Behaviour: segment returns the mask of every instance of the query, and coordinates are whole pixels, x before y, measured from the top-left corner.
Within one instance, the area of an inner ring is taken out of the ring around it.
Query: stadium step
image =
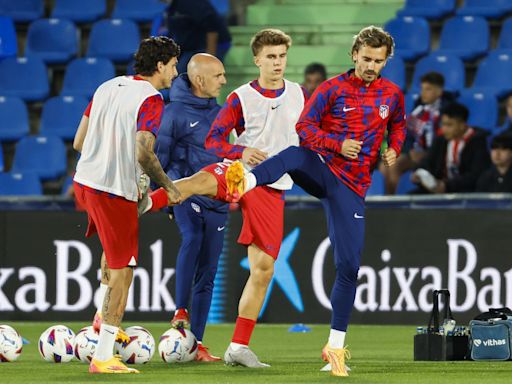
[[[350,44],[354,35],[365,25],[357,24],[343,25],[329,24],[327,25],[273,25],[272,28],[277,28],[292,36],[294,45],[318,45],[341,44]],[[252,36],[263,28],[261,26],[250,25],[248,26],[233,26],[229,28],[232,35],[232,41],[233,45],[240,45],[247,46]]]
[[[284,4],[286,5],[254,4],[247,7],[247,24],[252,25],[313,25],[342,24],[373,24],[382,25],[388,20],[394,17],[396,12],[400,7],[400,3],[352,4],[311,4],[298,5]]]

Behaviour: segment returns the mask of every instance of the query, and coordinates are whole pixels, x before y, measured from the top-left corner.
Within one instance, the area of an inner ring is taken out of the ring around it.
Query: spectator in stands
[[[479,177],[476,188],[476,192],[504,192],[512,193],[512,136],[509,132],[498,136],[494,137],[491,143],[491,160],[493,165]]]
[[[314,62],[310,64],[305,68],[304,75],[304,81],[302,86],[307,92],[310,97],[317,87],[323,82],[327,79],[327,74],[326,67],[322,64]]]
[[[402,174],[409,170],[417,168],[420,163],[424,158],[428,149],[430,148],[435,138],[440,135],[440,112],[441,108],[454,101],[454,97],[451,93],[444,91],[444,78],[442,74],[435,72],[429,72],[422,76],[420,80],[420,96],[416,102],[412,112],[407,119],[407,136],[402,153],[399,157],[394,167],[386,167],[381,164],[379,168],[385,179],[386,189],[386,194],[395,194],[398,183]]]
[[[185,72],[187,67],[188,62],[193,55],[197,53],[204,52],[211,54],[223,61],[224,57],[231,46],[231,37],[224,18],[222,18],[208,0],[165,0],[169,5],[166,10],[166,17],[169,34],[181,47],[181,54],[177,68],[179,73]]]
[[[411,193],[440,193],[473,192],[479,177],[489,166],[490,162],[485,133],[467,125],[469,111],[463,104],[453,103],[441,109],[441,136],[436,137],[421,164],[420,168],[416,170],[412,177],[413,182],[418,183],[420,187]]]

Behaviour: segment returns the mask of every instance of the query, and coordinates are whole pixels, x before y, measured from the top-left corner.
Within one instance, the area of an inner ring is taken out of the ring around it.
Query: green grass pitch
[[[331,383],[343,381],[349,383],[423,383],[427,384],[448,383],[512,383],[512,362],[413,362],[413,337],[416,326],[370,326],[352,325],[346,340],[352,355],[349,365],[353,369],[349,378],[331,377],[329,373],[319,371],[323,364],[320,358],[320,352],[328,333],[328,325],[314,325],[310,333],[287,333],[288,325],[273,325],[261,324],[256,327],[251,345],[262,361],[272,364],[271,368],[263,370],[251,370],[239,367],[227,367],[220,363],[207,364],[195,363],[172,365],[164,363],[156,353],[150,363],[136,367],[141,369],[141,375],[91,375],[87,373],[87,365],[76,361],[66,364],[52,364],[42,360],[37,349],[38,336],[52,323],[19,323],[5,322],[15,327],[32,344],[26,345],[20,358],[15,363],[0,363],[0,383],[74,383],[105,383],[112,382],[135,383],[225,383],[264,383],[268,384],[287,383]],[[233,324],[207,326],[205,341],[212,353],[222,356],[231,336]],[[149,328],[156,340],[169,326],[164,323],[137,324]],[[67,323],[76,332],[86,323]],[[133,325],[126,321],[126,326]]]

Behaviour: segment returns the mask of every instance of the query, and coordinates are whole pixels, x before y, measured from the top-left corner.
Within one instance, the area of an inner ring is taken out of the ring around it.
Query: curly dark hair
[[[178,44],[174,42],[174,40],[165,36],[160,36],[156,37],[152,36],[141,41],[138,49],[134,56],[135,61],[134,64],[134,68],[137,74],[148,76],[153,75],[157,70],[157,66],[158,62],[162,62],[165,66],[171,59],[180,55],[180,48]]]

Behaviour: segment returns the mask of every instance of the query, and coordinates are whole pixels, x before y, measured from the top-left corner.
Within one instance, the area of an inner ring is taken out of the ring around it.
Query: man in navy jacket
[[[180,76],[174,81],[170,93],[170,103],[166,106],[155,147],[155,151],[167,175],[173,180],[191,176],[206,166],[223,160],[206,151],[204,147],[205,139],[220,108],[216,101],[222,87],[226,82],[224,67],[220,60],[209,54],[200,53],[193,56],[187,65],[187,73]],[[176,272],[176,312],[171,322],[172,326],[190,327],[200,344],[196,360],[203,361],[220,361],[221,359],[210,354],[202,342],[205,327],[210,307],[217,265],[222,249],[228,207],[226,203],[199,196],[193,196],[180,205],[174,207],[174,215],[182,236],[182,243],[177,257]],[[193,291],[190,317],[187,311],[192,283]]]

